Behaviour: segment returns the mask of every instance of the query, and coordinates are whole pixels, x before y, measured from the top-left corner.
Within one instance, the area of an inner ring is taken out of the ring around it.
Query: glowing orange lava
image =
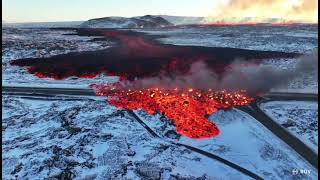
[[[111,85],[90,85],[95,90],[97,95],[108,97],[108,103],[120,108],[131,109],[144,109],[147,113],[152,114],[159,112],[166,116],[168,118],[173,120],[175,124],[177,132],[191,138],[206,138],[216,136],[219,134],[219,130],[215,123],[208,120],[205,116],[212,114],[220,109],[247,104],[253,101],[254,99],[248,96],[245,91],[233,92],[219,91],[190,89],[184,90],[179,90],[178,88],[169,90],[165,89],[156,88],[132,90],[122,87],[116,84]]]

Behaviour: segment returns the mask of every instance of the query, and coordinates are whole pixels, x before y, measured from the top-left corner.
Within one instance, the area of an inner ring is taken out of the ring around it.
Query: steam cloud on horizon
[[[318,71],[318,52],[316,51],[303,55],[297,59],[297,63],[293,69],[288,69],[282,70],[269,66],[262,65],[258,66],[246,66],[245,63],[240,60],[235,60],[230,69],[221,75],[217,74],[207,67],[207,66],[203,61],[193,63],[188,73],[183,75],[168,76],[168,75],[157,77],[138,79],[132,82],[126,81],[121,83],[125,87],[135,89],[160,87],[167,89],[173,89],[177,87],[181,89],[194,88],[205,90],[211,89],[214,90],[225,90],[232,91],[245,90],[250,94],[254,94],[266,92],[273,88],[276,88],[281,86],[288,85],[290,81],[302,75],[302,74],[314,71]]]
[[[208,22],[240,23],[284,23],[288,22],[305,23],[318,23],[318,0],[254,0],[256,1],[248,0],[231,0],[226,4],[222,4],[215,8],[213,12],[207,19]]]

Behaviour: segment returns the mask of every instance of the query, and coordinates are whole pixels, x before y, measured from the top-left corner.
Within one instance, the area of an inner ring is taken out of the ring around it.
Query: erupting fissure
[[[108,97],[108,103],[120,108],[131,109],[142,109],[151,114],[158,112],[170,119],[173,120],[176,127],[176,131],[183,135],[193,138],[205,138],[217,136],[219,134],[219,130],[217,126],[214,122],[210,121],[205,117],[221,109],[230,108],[234,106],[244,105],[253,101],[254,99],[248,96],[245,91],[232,92],[222,91],[214,91],[210,89],[205,91],[191,88],[185,90],[177,88],[173,89],[155,88],[143,89],[145,88],[131,90],[117,83],[109,85],[90,85],[95,90],[97,95]]]

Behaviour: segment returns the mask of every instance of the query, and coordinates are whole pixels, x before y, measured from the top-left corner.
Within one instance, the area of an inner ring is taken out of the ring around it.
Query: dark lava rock
[[[136,152],[132,150],[128,150],[127,155],[129,156],[133,156],[137,153]]]
[[[136,169],[136,173],[143,179],[153,180],[157,180],[161,178],[161,175],[163,172],[165,170],[159,167],[154,164],[148,163],[142,163],[144,164],[139,164]]]
[[[166,137],[173,139],[178,139],[182,136],[175,131],[175,130],[168,130],[165,134]]]
[[[294,120],[289,119],[284,123],[281,125],[286,128],[291,127],[296,125],[296,122],[292,121]]]
[[[178,175],[170,175],[170,176],[169,180],[205,180],[207,179],[206,175],[204,175],[200,177],[188,176],[188,177],[180,175],[181,174],[176,174]]]

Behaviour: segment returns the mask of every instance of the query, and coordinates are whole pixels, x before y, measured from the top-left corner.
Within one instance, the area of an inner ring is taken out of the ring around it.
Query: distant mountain
[[[174,25],[162,17],[150,15],[146,15],[144,16],[138,16],[129,18],[123,17],[117,17],[111,16],[113,17],[108,17],[93,19],[86,21],[80,25],[80,27],[87,28],[155,28],[171,26]]]

